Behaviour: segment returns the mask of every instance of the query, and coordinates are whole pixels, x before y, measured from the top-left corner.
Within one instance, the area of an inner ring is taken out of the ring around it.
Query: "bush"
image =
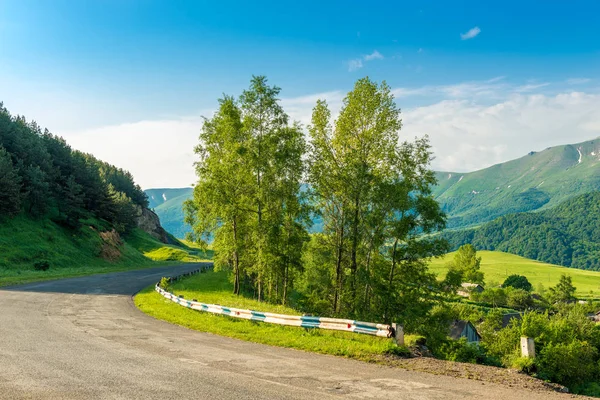
[[[598,354],[598,350],[586,342],[575,340],[568,344],[562,343],[555,344],[551,343],[546,345],[540,353],[538,363],[540,376],[558,383],[566,385],[572,385],[581,384],[592,381],[595,381],[598,375],[598,365],[596,361]]]
[[[449,340],[447,341],[437,349],[436,355],[447,360],[459,362],[483,364],[488,365],[500,366],[501,364],[497,359],[490,357],[486,354],[485,348],[476,343],[469,343],[466,338],[461,338],[458,340]]]
[[[41,261],[36,261],[34,264],[34,269],[38,271],[47,271],[50,267],[50,265],[48,261],[46,260],[39,260]]]
[[[535,363],[533,358],[525,357],[515,357],[512,362],[512,368],[514,368],[520,371],[525,373],[530,374],[536,371],[536,368]]]
[[[507,291],[507,306],[515,309],[522,310],[530,308],[534,305],[533,299],[529,292],[525,290],[521,289],[514,289],[512,288]]]
[[[162,277],[159,282],[159,284],[158,286],[162,289],[168,291],[170,286],[170,278]]]
[[[525,276],[519,275],[514,274],[509,276],[502,285],[503,288],[511,287],[517,289],[521,289],[529,292],[533,289],[532,285]]]

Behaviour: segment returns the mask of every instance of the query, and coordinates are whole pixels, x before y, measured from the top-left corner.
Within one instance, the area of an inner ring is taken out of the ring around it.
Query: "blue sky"
[[[600,136],[600,124],[595,118],[600,78],[600,1],[540,1],[308,2],[230,2],[106,0],[0,0],[0,99],[12,112],[26,115],[85,150],[131,170],[144,186],[185,186],[193,182],[192,148],[200,128],[200,115],[210,113],[222,93],[239,94],[253,74],[263,74],[283,89],[282,96],[293,117],[305,122],[316,97],[326,97],[334,107],[357,79],[366,75],[377,80],[386,80],[396,91],[399,105],[406,110],[405,129],[414,136],[428,133],[439,154],[435,168],[467,171],[515,157],[529,150]],[[131,146],[145,142],[136,153],[121,154],[118,144]],[[446,142],[462,144],[451,153]],[[516,137],[504,133],[504,129],[522,132]],[[564,119],[554,120],[556,113],[564,113]]]

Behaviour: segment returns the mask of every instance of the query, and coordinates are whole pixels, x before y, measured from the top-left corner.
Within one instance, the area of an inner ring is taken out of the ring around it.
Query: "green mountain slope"
[[[544,209],[551,207],[574,195],[600,190],[600,138],[576,144],[552,147],[540,152],[532,152],[521,158],[469,173],[437,172],[439,182],[433,193],[448,215],[448,228],[463,227],[489,221],[504,214]]]
[[[162,225],[168,232],[181,239],[184,238],[186,233],[191,231],[191,228],[184,223],[183,203],[193,195],[193,188],[178,188],[174,189],[166,188],[160,189],[149,189],[145,191],[149,201],[149,207],[153,209],[159,217]]]
[[[75,230],[61,226],[50,219],[35,219],[22,214],[10,219],[4,219],[0,224],[0,286],[12,284],[58,278],[157,266],[157,262],[178,261],[198,261],[209,256],[180,242],[170,245],[162,243],[145,232],[137,228],[122,236],[113,231],[102,231],[101,222],[90,220],[86,221],[83,226]],[[35,269],[35,263],[42,261],[48,262],[49,269],[44,271]]]
[[[473,229],[450,231],[443,234],[450,242],[454,248],[466,243],[471,243],[479,249],[496,250],[507,252],[538,260],[569,267],[592,270],[600,270],[600,200],[600,191],[573,197],[553,208],[535,213],[522,213],[506,215]]]

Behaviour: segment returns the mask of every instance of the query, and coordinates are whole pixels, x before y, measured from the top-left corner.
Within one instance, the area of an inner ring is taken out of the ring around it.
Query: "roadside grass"
[[[134,302],[140,310],[156,318],[195,330],[268,345],[291,348],[325,354],[348,357],[365,361],[375,361],[383,355],[390,354],[404,355],[409,353],[408,348],[395,346],[392,339],[382,338],[353,333],[282,326],[212,314],[185,308],[166,299],[154,291],[154,286],[145,289],[135,296]],[[298,315],[302,313],[287,306],[275,305],[232,294],[232,285],[225,271],[203,273],[178,281],[171,285],[170,291],[187,299],[196,299],[201,302],[266,312],[272,312]],[[407,335],[405,339],[407,343],[411,342],[412,337]]]
[[[168,255],[174,247],[165,245],[144,232],[137,229],[122,239],[123,243],[119,248],[121,255],[117,261],[109,261],[99,257],[103,242],[98,233],[102,227],[100,222],[91,220],[85,221],[85,225],[77,230],[68,230],[47,219],[39,220],[20,215],[10,219],[5,219],[0,222],[0,286],[71,277],[128,270],[149,268],[181,262],[206,260],[205,253],[200,254],[194,249],[194,255],[184,256],[178,253],[175,258]],[[49,261],[50,268],[46,271],[35,270],[34,263],[42,260]],[[158,252],[157,256],[153,258],[144,255],[145,252]],[[180,251],[185,252],[187,247],[182,247]],[[168,253],[165,257],[162,252]]]
[[[495,251],[478,251],[477,255],[482,257],[481,268],[485,275],[485,281],[489,283],[494,281],[500,284],[510,275],[517,274],[526,276],[536,290],[540,284],[546,289],[557,284],[562,274],[570,275],[577,290],[576,295],[581,298],[595,298],[600,297],[600,272],[568,268],[533,260],[507,253]],[[448,254],[441,258],[431,260],[429,267],[439,278],[443,278],[448,270],[447,264],[454,256],[454,252]]]

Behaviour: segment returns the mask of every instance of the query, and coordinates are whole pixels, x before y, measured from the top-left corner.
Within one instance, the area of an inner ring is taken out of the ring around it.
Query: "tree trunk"
[[[333,309],[334,313],[338,313],[340,311],[341,305],[340,306],[341,299],[340,299],[343,286],[343,269],[342,262],[343,252],[344,230],[343,210],[342,209],[341,225],[339,229],[338,238],[338,248],[336,264],[336,289],[334,293],[334,305]]]
[[[393,282],[395,270],[396,262],[396,255],[397,249],[398,239],[396,238],[394,243],[392,255],[392,263],[390,271],[388,286],[388,293],[392,293],[393,287]],[[385,319],[389,318],[389,301],[386,305]]]
[[[235,248],[234,253],[234,294],[239,295],[240,293],[240,277],[239,258],[239,254],[237,250],[238,243],[237,238],[237,223],[234,217],[233,224],[234,248]]]

